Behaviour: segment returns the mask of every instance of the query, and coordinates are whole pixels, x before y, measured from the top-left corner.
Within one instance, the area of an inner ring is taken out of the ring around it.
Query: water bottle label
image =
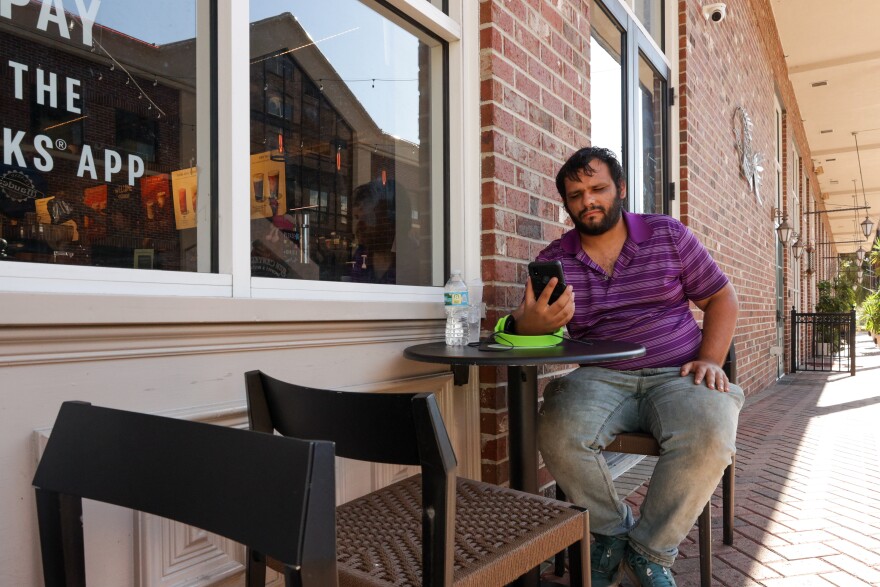
[[[446,306],[453,305],[457,306],[461,305],[465,306],[468,305],[468,294],[465,290],[465,292],[444,292],[444,302]]]

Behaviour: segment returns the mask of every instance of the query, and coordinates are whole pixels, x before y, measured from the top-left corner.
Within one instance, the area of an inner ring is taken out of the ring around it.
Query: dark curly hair
[[[619,193],[620,188],[624,185],[625,176],[620,163],[613,152],[609,149],[598,147],[585,147],[575,152],[563,165],[556,176],[556,188],[565,202],[565,180],[576,181],[580,173],[590,176],[594,175],[594,171],[590,166],[591,161],[595,159],[602,161],[608,166],[611,177]]]

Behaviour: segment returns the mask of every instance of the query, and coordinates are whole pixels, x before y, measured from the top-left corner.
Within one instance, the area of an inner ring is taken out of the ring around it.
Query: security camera
[[[702,10],[703,14],[707,21],[718,22],[722,21],[726,15],[726,3],[711,3],[703,6]]]

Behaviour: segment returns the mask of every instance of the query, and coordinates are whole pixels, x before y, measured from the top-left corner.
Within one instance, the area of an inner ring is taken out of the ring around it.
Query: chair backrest
[[[332,391],[305,387],[275,379],[259,371],[245,373],[250,424],[253,430],[270,433],[274,431],[299,438],[334,441],[337,456],[365,461],[422,466],[422,494],[423,573],[425,585],[441,585],[452,584],[456,467],[455,455],[434,396],[430,393],[379,393]]]
[[[85,585],[81,498],[86,498],[122,506],[189,524],[234,540],[265,553],[284,563],[288,586],[298,574],[302,585],[336,585],[335,504],[334,450],[331,442],[306,441],[201,423],[99,407],[81,402],[65,402],[62,406],[34,478],[36,491],[45,584],[49,586]]]
[[[737,383],[737,368],[735,346],[735,341],[731,340],[730,346],[724,363],[722,367],[728,378],[731,383]]]

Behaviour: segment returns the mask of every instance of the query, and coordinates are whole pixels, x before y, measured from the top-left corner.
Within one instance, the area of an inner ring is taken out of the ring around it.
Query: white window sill
[[[442,287],[392,286],[386,285],[251,278],[250,297],[234,297],[231,275],[66,266],[44,266],[22,263],[0,263],[0,325],[208,323],[315,321],[409,320],[443,318]]]

